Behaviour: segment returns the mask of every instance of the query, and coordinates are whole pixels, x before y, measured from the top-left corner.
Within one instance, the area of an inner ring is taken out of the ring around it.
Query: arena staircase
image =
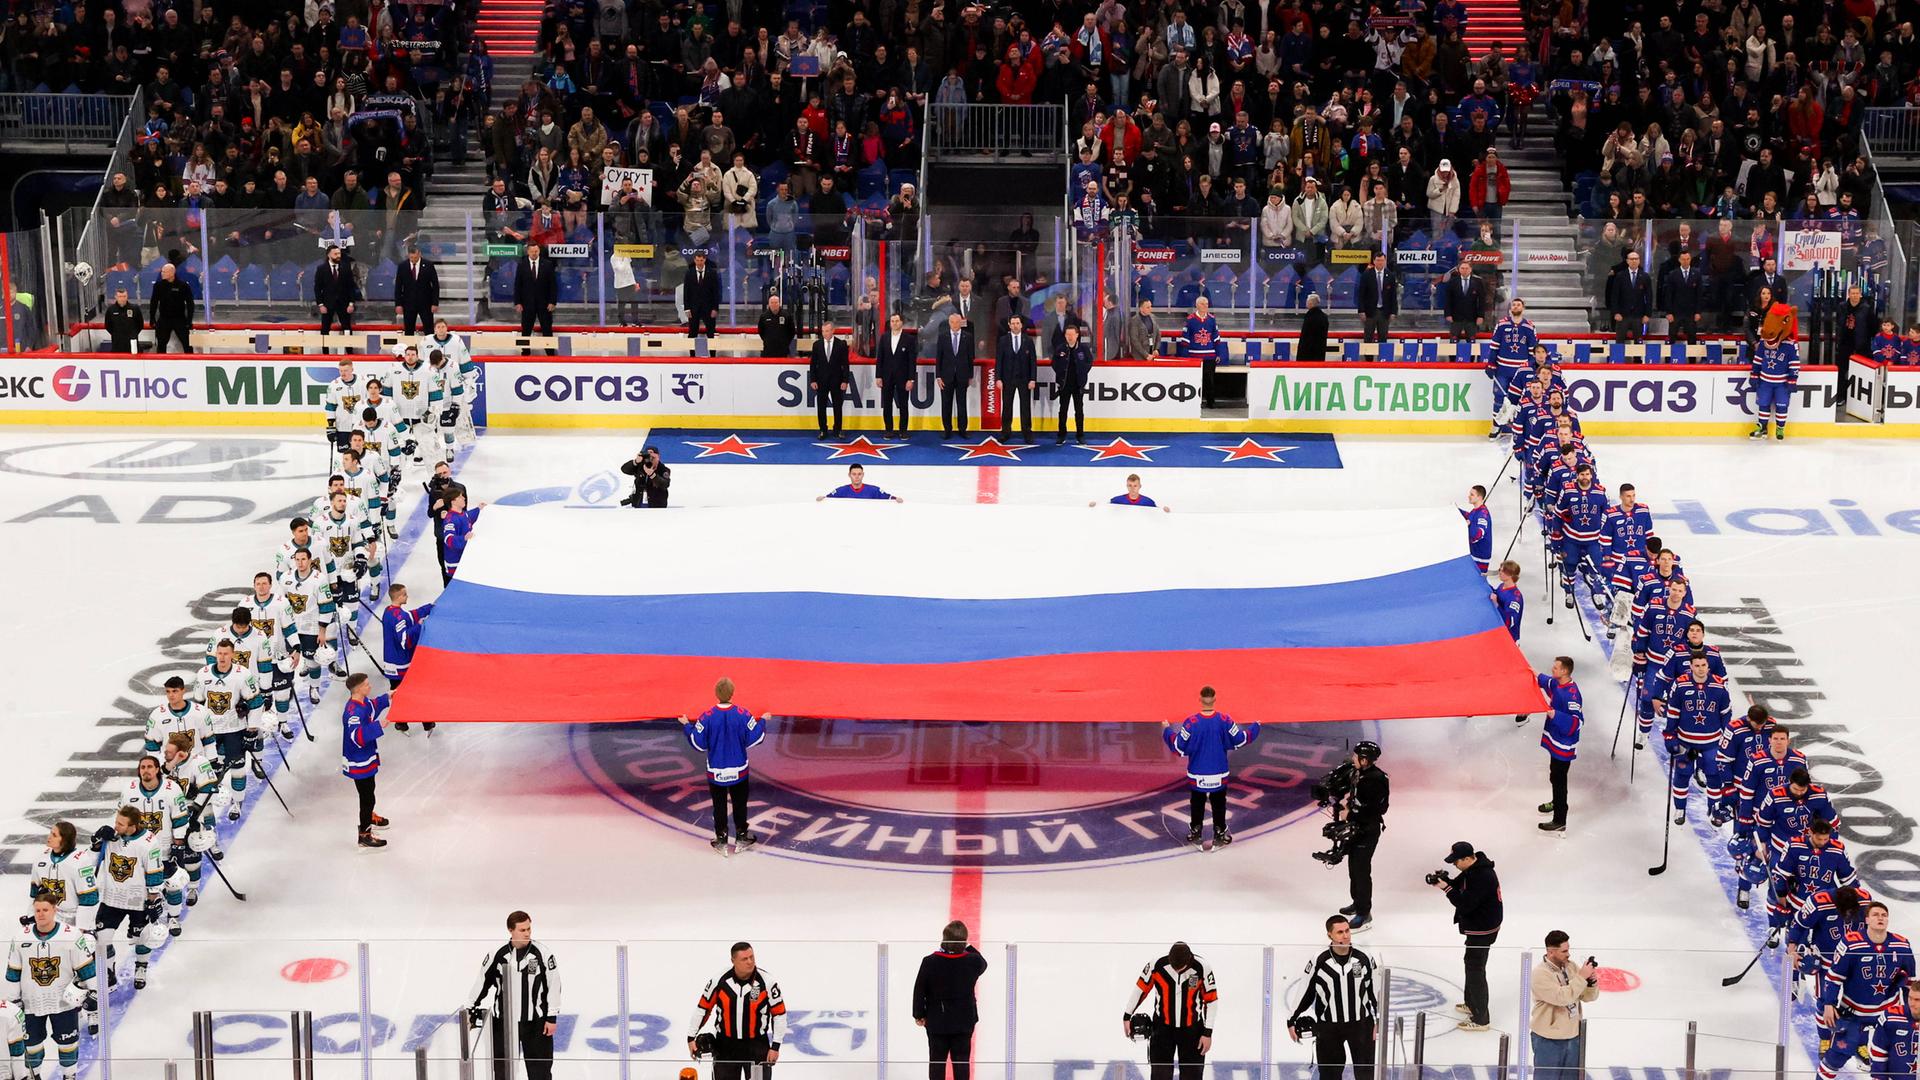
[[[544,12],[544,0],[482,0],[475,18],[474,35],[485,42],[497,65],[505,58],[529,57],[534,53]],[[496,75],[496,89],[507,86],[517,87],[519,82],[509,83]]]
[[[1479,58],[1496,42],[1501,43],[1505,52],[1511,57],[1515,45],[1524,39],[1525,33],[1520,4],[1515,0],[1463,0],[1469,12],[1465,36],[1469,57]],[[498,0],[486,0],[489,5]]]

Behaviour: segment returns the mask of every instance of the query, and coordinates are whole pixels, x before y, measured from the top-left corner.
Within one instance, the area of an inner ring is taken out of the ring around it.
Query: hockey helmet
[[[1748,886],[1757,886],[1767,883],[1769,876],[1769,870],[1761,859],[1756,857],[1749,859],[1742,864],[1740,871],[1741,880]]]
[[[150,950],[157,949],[166,944],[170,936],[167,921],[163,918],[157,918],[147,922],[138,938],[138,944],[143,945]]]
[[[1317,1022],[1314,1016],[1310,1014],[1306,1014],[1291,1019],[1288,1024],[1296,1033],[1302,1036],[1309,1036],[1313,1035],[1317,1026]]]
[[[212,832],[205,827],[195,829],[188,835],[187,844],[190,850],[196,853],[203,854],[211,849],[214,845],[214,838]]]
[[[75,983],[71,983],[61,992],[61,1002],[63,1010],[80,1009],[87,1003],[88,993],[86,989]]]
[[[337,651],[331,643],[319,645],[316,650],[314,659],[315,663],[323,667],[333,664],[337,658]]]
[[[1741,835],[1733,836],[1728,842],[1727,847],[1728,854],[1737,861],[1752,859],[1757,853],[1755,844],[1751,836]]]
[[[183,895],[189,883],[189,875],[184,868],[176,866],[168,876],[165,883],[165,893],[177,903],[177,898]]]
[[[412,343],[402,342],[396,343],[393,347],[393,355],[397,358],[404,358],[408,352],[416,350],[417,346]]]

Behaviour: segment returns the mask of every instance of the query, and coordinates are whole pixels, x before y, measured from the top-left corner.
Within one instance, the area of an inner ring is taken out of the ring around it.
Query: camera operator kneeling
[[[634,477],[634,493],[620,502],[622,506],[655,508],[666,507],[671,479],[670,468],[662,462],[656,449],[648,445],[629,462],[621,463],[621,472]]]
[[[1444,892],[1454,907],[1454,922],[1466,940],[1464,981],[1466,1001],[1455,1005],[1455,1010],[1465,1015],[1458,1025],[1462,1030],[1481,1031],[1490,1028],[1489,995],[1486,973],[1489,951],[1495,942],[1503,919],[1503,901],[1493,861],[1466,841],[1456,841],[1445,858],[1459,872],[1457,877],[1442,871],[1431,872],[1424,877],[1427,884]]]

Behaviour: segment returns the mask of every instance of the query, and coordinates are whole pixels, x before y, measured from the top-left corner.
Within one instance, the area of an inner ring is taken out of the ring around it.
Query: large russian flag
[[[697,713],[710,703],[716,678],[733,677],[741,701],[757,711],[820,717],[1017,721],[1154,721],[1191,713],[1199,686],[1217,686],[1222,707],[1248,720],[1291,722],[1537,712],[1542,700],[1465,549],[1465,528],[1454,509],[1208,514],[999,505],[834,502],[614,514],[542,507],[487,507],[455,581],[436,604],[396,708],[409,721],[614,721]]]

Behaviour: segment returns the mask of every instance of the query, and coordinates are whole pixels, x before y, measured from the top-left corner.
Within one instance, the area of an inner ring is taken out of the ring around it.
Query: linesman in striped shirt
[[[1306,969],[1306,988],[1288,1023],[1288,1033],[1293,1042],[1299,1042],[1304,1028],[1310,1029],[1315,1041],[1315,1054],[1320,1080],[1340,1080],[1350,1053],[1356,1080],[1371,1080],[1374,1073],[1376,1025],[1378,1009],[1374,962],[1366,953],[1352,947],[1351,926],[1346,918],[1336,914],[1325,921],[1329,944]],[[1310,1017],[1313,1023],[1304,1026],[1302,1021]]]
[[[1210,1043],[1219,1004],[1214,971],[1183,942],[1174,942],[1167,954],[1144,967],[1123,1013],[1123,1025],[1131,1036],[1133,1014],[1150,1000],[1154,1001],[1149,1046],[1150,1080],[1172,1080],[1177,1055],[1181,1080],[1200,1080]]]

